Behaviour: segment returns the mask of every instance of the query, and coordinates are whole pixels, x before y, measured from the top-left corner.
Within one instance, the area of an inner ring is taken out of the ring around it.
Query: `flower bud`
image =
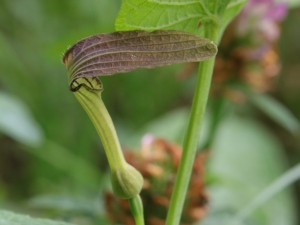
[[[127,199],[131,198],[139,194],[142,188],[143,184],[143,178],[139,171],[138,171],[133,167],[129,164],[126,164],[126,166],[121,168],[116,169],[111,172],[111,177],[112,187],[114,192],[117,197]]]

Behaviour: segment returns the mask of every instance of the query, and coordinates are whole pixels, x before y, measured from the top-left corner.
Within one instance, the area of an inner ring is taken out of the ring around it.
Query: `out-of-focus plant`
[[[190,186],[187,190],[187,196],[182,215],[178,213],[181,205],[172,203],[168,224],[171,224],[182,216],[182,223],[189,224],[201,219],[201,224],[207,225],[224,224],[251,224],[294,225],[295,212],[292,207],[291,193],[285,191],[277,196],[279,192],[299,178],[299,168],[297,167],[279,177],[285,169],[285,163],[278,153],[282,150],[279,143],[253,115],[253,109],[244,104],[248,101],[295,135],[299,130],[299,123],[289,110],[268,94],[274,88],[273,84],[280,70],[280,62],[278,56],[277,43],[280,32],[280,24],[286,13],[286,5],[269,0],[249,1],[240,15],[225,29],[232,17],[238,13],[245,1],[219,1],[220,5],[214,5],[213,1],[179,1],[124,1],[115,27],[120,30],[145,30],[170,29],[183,30],[207,37],[211,35],[210,31],[218,30],[219,36],[212,38],[215,42],[220,42],[215,64],[211,97],[199,147],[193,150],[209,150],[208,159],[203,161],[203,153],[197,153],[196,161],[188,163],[192,169],[191,181],[184,184]],[[36,208],[55,209],[61,219],[81,224],[105,224],[110,222],[101,220],[98,215],[105,211],[101,206],[101,201],[95,193],[101,177],[102,184],[101,191],[107,181],[92,164],[78,155],[87,156],[92,148],[93,131],[88,129],[88,122],[79,110],[73,110],[72,114],[64,113],[73,103],[67,99],[63,82],[56,82],[61,79],[62,70],[49,69],[58,63],[57,51],[60,54],[65,45],[88,34],[98,32],[98,21],[102,21],[101,31],[109,30],[103,22],[113,13],[101,14],[97,19],[89,17],[99,9],[87,7],[84,3],[73,4],[75,9],[70,9],[69,4],[51,2],[51,7],[57,6],[65,16],[65,11],[78,9],[94,27],[84,24],[82,29],[77,29],[81,22],[80,16],[72,16],[68,26],[77,31],[64,37],[63,30],[51,35],[45,25],[43,32],[37,32],[43,28],[41,20],[34,19],[40,10],[32,0],[30,15],[22,10],[22,4],[7,3],[7,7],[19,22],[14,22],[18,35],[23,35],[22,26],[31,28],[27,35],[33,31],[40,36],[22,40],[27,44],[14,46],[15,39],[10,40],[9,25],[1,26],[0,41],[4,57],[0,62],[1,70],[13,76],[3,76],[4,88],[19,94],[33,110],[39,126],[23,104],[6,94],[0,94],[0,101],[13,104],[0,104],[6,110],[0,110],[0,127],[1,131],[21,143],[22,147],[42,161],[38,170],[40,175],[55,168],[60,171],[52,174],[52,179],[56,181],[58,174],[72,176],[89,193],[93,192],[91,198],[78,198],[66,195],[43,195],[32,200],[30,204]],[[145,180],[141,195],[144,203],[146,224],[165,224],[165,216],[170,205],[171,186],[175,181],[175,174],[178,169],[178,162],[182,148],[164,139],[151,138],[148,146],[149,136],[143,142],[141,152],[125,151],[125,160],[140,170]],[[158,120],[154,120],[134,135],[125,129],[125,134],[120,130],[124,146],[140,139],[139,133],[152,132],[178,142],[182,141],[188,117],[188,111],[184,109],[171,112]],[[106,209],[111,220],[126,224],[132,224],[133,220],[130,215],[128,202],[121,200],[106,192]],[[58,222],[34,219],[17,215],[4,211],[0,211],[1,217],[6,224],[63,224]],[[194,80],[196,63],[187,65],[180,73],[182,82],[187,86],[186,90],[192,90],[195,86],[189,82]],[[47,60],[42,57],[35,57],[43,63],[38,63],[28,54],[36,45],[37,53],[43,51],[47,52]],[[119,77],[103,79],[108,92],[112,83],[124,78]],[[57,45],[49,43],[48,48],[44,50],[45,42],[39,43],[34,40],[62,41]],[[53,74],[60,74],[60,77],[41,76],[39,72],[47,69]],[[204,161],[208,161],[206,177],[203,178]],[[62,193],[71,193],[73,187],[71,183]],[[13,117],[18,119],[19,129],[11,122]],[[62,118],[53,121],[53,115],[58,112]],[[53,98],[53,89],[46,88],[55,84],[57,88]],[[37,75],[31,77],[25,73],[26,69]],[[39,179],[34,187],[47,183]],[[57,26],[51,16],[49,20],[60,30],[62,25]],[[136,89],[136,82],[128,83],[132,89]],[[49,137],[59,140],[59,144],[49,140]],[[9,60],[19,62],[10,67]],[[180,191],[181,201],[185,198],[185,193]],[[205,181],[209,194],[202,188]],[[44,162],[51,167],[44,171]],[[43,89],[43,95],[36,96],[31,93],[42,93]],[[74,153],[61,146],[68,146]],[[50,66],[44,63],[52,59]],[[6,13],[6,4],[1,10]],[[45,96],[52,96],[49,102]],[[31,135],[25,129],[32,129]],[[198,142],[198,134],[193,140]],[[50,193],[54,187],[49,185]],[[25,83],[21,90],[20,83]],[[106,103],[113,105],[113,100]],[[182,174],[187,178],[189,173]],[[152,152],[148,154],[150,145]],[[200,130],[196,123],[199,135]],[[48,37],[44,40],[43,35]]]
[[[237,18],[231,24],[227,29],[220,44],[220,53],[217,58],[214,74],[214,81],[215,91],[222,96],[229,94],[227,97],[233,97],[224,90],[217,89],[221,87],[226,88],[230,82],[238,82],[244,84],[253,91],[263,93],[272,90],[274,81],[278,75],[280,70],[280,63],[278,55],[278,49],[277,44],[280,33],[280,24],[287,12],[287,7],[285,3],[276,3],[272,1],[251,1],[245,6]]]

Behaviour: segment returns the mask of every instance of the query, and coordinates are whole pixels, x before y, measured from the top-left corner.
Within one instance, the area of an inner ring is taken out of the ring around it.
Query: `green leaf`
[[[217,1],[207,0],[123,0],[121,9],[115,23],[116,30],[135,30],[139,29],[150,31],[160,29],[167,29],[182,30],[204,36],[204,31],[203,26],[208,27],[212,24],[217,24],[220,28],[226,26],[231,19],[238,13],[243,5],[248,0],[221,0]],[[224,14],[224,21],[221,23],[222,18]]]
[[[224,30],[230,22],[241,10],[244,5],[248,0],[231,0],[227,7],[222,19],[221,34],[222,34]]]
[[[160,1],[131,0],[127,1],[123,1],[120,12],[116,20],[115,26],[117,30],[134,30],[139,29],[146,30],[150,31],[158,29],[165,29],[184,30],[192,33],[196,33],[197,28],[200,21],[205,19],[208,16],[203,6],[200,2],[196,0],[184,1]]]
[[[184,135],[186,128],[186,120],[188,119],[189,113],[188,109],[184,108],[180,108],[169,112],[153,120],[146,124],[138,130],[133,133],[129,133],[123,137],[123,142],[128,146],[132,148],[140,148],[140,142],[146,133],[154,135],[158,137],[164,138],[170,141],[180,143],[183,141]]]
[[[234,114],[224,119],[215,138],[215,142],[213,143],[208,172],[211,176],[215,177],[215,182],[210,185],[212,213],[210,217],[213,217],[215,213],[226,210],[231,211],[232,216],[240,210],[250,202],[275,180],[283,174],[286,170],[286,158],[282,154],[283,150],[280,144],[270,131],[257,122],[251,119],[240,117]],[[254,211],[247,219],[250,219],[258,224],[287,225],[295,225],[296,215],[294,201],[295,197],[290,189],[285,189],[266,202]],[[224,224],[222,220],[215,224]],[[235,223],[227,223],[230,225]]]
[[[28,107],[18,99],[6,93],[0,92],[0,131],[14,139],[19,142],[28,146],[39,146],[42,142],[44,138],[44,134],[40,126],[32,116],[30,111]]]
[[[297,164],[297,165],[287,171],[270,184],[257,195],[252,201],[242,208],[236,216],[236,220],[239,221],[250,215],[256,210],[262,206],[272,198],[282,191],[283,190],[295,182],[300,179],[300,163]]]
[[[33,198],[29,200],[28,204],[32,207],[40,209],[42,208],[45,209],[58,209],[64,211],[74,211],[87,213],[92,215],[96,215],[103,211],[103,207],[102,204],[101,199],[93,197],[94,198],[87,198],[75,196],[66,195],[62,194],[58,195],[52,194],[47,194],[49,195],[44,195],[36,196]]]
[[[32,218],[26,215],[21,215],[17,214],[7,211],[0,211],[0,224],[3,225],[71,225],[73,224],[62,222],[45,219],[38,219]]]
[[[298,120],[291,112],[288,108],[287,108],[281,103],[272,97],[268,95],[263,94],[259,94],[251,92],[247,92],[250,100],[254,105],[262,111],[268,116],[280,125],[286,129],[293,133],[299,132],[300,130],[300,124]]]
[[[105,177],[100,172],[94,165],[82,158],[75,154],[70,150],[65,148],[57,143],[50,140],[45,140],[39,148],[27,148],[26,150],[32,154],[46,162],[55,168],[68,174],[88,187],[94,190],[95,189],[101,190],[103,188],[104,184],[102,179]],[[102,185],[99,188],[99,183]],[[40,150],[43,149],[43,151]],[[76,165],[76,167],[73,166]]]

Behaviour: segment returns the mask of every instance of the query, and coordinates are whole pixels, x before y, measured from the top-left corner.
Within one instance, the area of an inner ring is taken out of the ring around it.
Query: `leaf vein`
[[[169,2],[159,2],[156,0],[148,0],[149,3],[155,3],[161,5],[168,5],[175,6],[182,5],[180,6],[185,5],[199,4],[199,1],[192,1],[183,3],[177,2],[171,2],[173,3]]]
[[[142,29],[140,28],[148,30],[152,29],[154,30],[163,29],[174,25],[182,22],[189,19],[198,18],[200,19],[204,17],[203,15],[198,15],[200,14],[197,15],[189,16],[183,19],[178,20],[174,22],[166,24],[166,25],[155,26],[151,26],[147,27],[146,26],[130,24],[125,24],[131,27],[131,28]]]

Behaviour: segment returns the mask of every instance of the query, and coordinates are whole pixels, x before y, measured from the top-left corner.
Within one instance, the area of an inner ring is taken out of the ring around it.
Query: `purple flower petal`
[[[274,5],[265,12],[263,19],[271,20],[279,22],[283,20],[285,17],[287,13],[287,4],[285,3],[279,3],[275,5]]]
[[[251,0],[247,3],[253,5],[266,4],[270,4],[274,3],[274,0]]]

